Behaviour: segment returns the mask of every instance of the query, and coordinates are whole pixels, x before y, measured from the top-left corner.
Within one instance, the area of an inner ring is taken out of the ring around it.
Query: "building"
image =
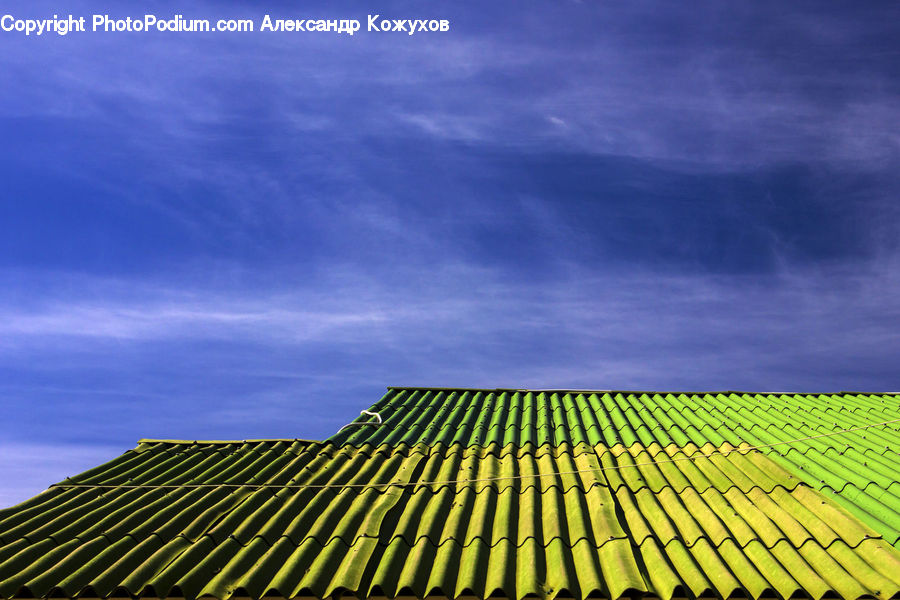
[[[392,388],[354,423],[324,441],[288,440],[206,441],[142,440],[136,448],[110,462],[66,480],[18,506],[0,511],[0,595],[4,598],[336,598],[340,597],[537,598],[900,598],[900,398],[889,394],[837,394],[663,393],[551,390]]]

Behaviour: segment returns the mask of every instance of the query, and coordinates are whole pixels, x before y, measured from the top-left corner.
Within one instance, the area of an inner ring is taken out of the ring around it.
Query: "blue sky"
[[[64,13],[262,19],[263,15],[361,19],[373,11],[391,18],[449,18],[452,30],[442,34],[89,34],[35,38],[0,32],[0,441],[0,506],[18,502],[52,483],[117,455],[142,438],[226,439],[327,436],[381,396],[387,385],[775,391],[900,390],[900,250],[898,244],[900,174],[900,6],[893,2],[616,3],[584,2],[410,3],[326,3],[176,2],[109,3],[5,1],[0,11],[25,18]]]

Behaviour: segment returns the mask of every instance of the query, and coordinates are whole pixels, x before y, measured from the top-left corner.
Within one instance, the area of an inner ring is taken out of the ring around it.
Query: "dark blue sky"
[[[0,11],[24,18],[64,13],[261,19],[266,15],[365,19],[367,14],[451,20],[451,31],[441,34],[94,34],[30,37],[0,31],[0,410],[0,504],[10,504],[133,446],[140,437],[207,439],[327,436],[381,396],[386,385],[779,391],[900,390],[900,206],[900,5],[894,2],[615,3],[587,2],[410,3],[332,3],[172,2],[114,3],[5,1]]]

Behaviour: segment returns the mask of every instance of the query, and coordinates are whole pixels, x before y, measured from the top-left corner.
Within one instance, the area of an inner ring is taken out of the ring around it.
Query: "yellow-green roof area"
[[[146,441],[113,461],[66,480],[33,499],[0,512],[0,597],[165,598],[374,597],[637,598],[900,598],[900,483],[900,404],[894,395],[716,394],[392,388],[355,423],[323,441],[259,440],[242,442]]]

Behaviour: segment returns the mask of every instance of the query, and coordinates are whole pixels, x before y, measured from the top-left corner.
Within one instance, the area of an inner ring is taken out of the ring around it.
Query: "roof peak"
[[[734,390],[646,390],[623,389],[533,388],[487,388],[456,386],[387,386],[388,390],[452,391],[492,392],[557,393],[610,393],[633,394],[692,394],[696,395],[721,394],[751,394],[774,395],[898,395],[900,392],[862,391],[762,391]]]
[[[165,439],[143,438],[138,440],[138,444],[150,443],[165,444],[174,444],[213,445],[217,444],[228,445],[248,443],[262,443],[281,442],[294,443],[299,442],[309,444],[322,444],[323,440],[313,440],[297,438],[271,438],[249,439],[221,440],[203,440],[181,439]]]

